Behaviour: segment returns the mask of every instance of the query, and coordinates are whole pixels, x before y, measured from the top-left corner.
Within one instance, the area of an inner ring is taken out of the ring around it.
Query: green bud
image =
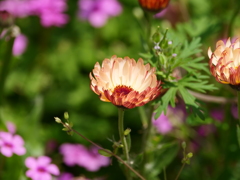
[[[69,115],[68,112],[64,112],[64,117],[67,121],[69,119]]]
[[[62,123],[61,119],[57,117],[54,117],[55,121],[58,123]]]
[[[127,136],[131,131],[130,127],[129,129],[128,127],[124,132],[124,136]]]
[[[191,152],[187,154],[188,159],[189,158],[193,157],[193,152],[192,154]]]
[[[185,149],[186,147],[186,142],[184,140],[182,143],[182,148]]]
[[[100,154],[107,157],[111,157],[112,156],[112,152],[110,150],[104,149],[99,149],[98,152]],[[108,152],[107,153],[107,151],[108,151]]]
[[[155,33],[153,34],[152,39],[154,43],[159,43],[161,40],[161,33],[159,31],[159,25]]]

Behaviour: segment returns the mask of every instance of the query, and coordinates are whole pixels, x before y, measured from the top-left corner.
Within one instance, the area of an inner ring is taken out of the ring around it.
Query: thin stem
[[[186,163],[183,163],[183,164],[177,175],[175,179],[176,180],[178,179]]]
[[[238,101],[238,117],[240,123],[240,91],[237,91]]]
[[[163,170],[164,176],[164,180],[167,180],[166,172],[166,168],[164,166]]]
[[[141,119],[143,127],[143,129],[146,129],[148,126],[148,119],[143,106],[142,106],[138,107],[138,108]]]
[[[126,138],[124,134],[124,109],[122,108],[118,108],[118,128],[119,132],[120,140],[123,145],[123,151],[124,157],[126,160],[129,165],[130,160],[129,155],[129,151],[127,142]],[[130,180],[131,178],[131,176],[127,168],[126,173],[127,179]]]
[[[14,38],[12,38],[7,42],[7,46],[6,50],[5,55],[3,58],[3,60],[0,75],[0,105],[2,105],[3,98],[5,83],[8,73],[11,60],[12,54],[12,49],[14,41]]]
[[[117,159],[122,163],[134,173],[142,180],[147,180],[135,170],[128,164],[122,159],[118,156],[110,151],[105,149],[99,145],[95,143],[86,137],[82,135],[82,134],[77,131],[73,129],[68,125],[64,123],[60,122],[62,123],[64,127],[68,128],[69,130],[74,132],[81,137],[92,144],[93,145],[105,152],[109,154]]]

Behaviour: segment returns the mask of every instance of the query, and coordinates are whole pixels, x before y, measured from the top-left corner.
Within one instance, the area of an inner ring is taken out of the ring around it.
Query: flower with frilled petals
[[[115,55],[108,59],[104,59],[102,66],[97,62],[94,67],[93,71],[90,74],[91,85],[91,89],[98,95],[99,95],[101,100],[106,102],[110,102],[116,106],[130,109],[138,106],[142,106],[154,99],[160,94],[161,86],[161,81],[158,81],[155,72],[155,68],[151,68],[149,64],[144,65],[144,61],[140,58],[137,62],[135,60],[128,57],[120,58]]]
[[[225,44],[222,40],[219,40],[216,44],[216,48],[214,52],[209,48],[208,51],[208,55],[210,59],[209,63],[211,74],[215,77],[218,82],[225,84],[230,84],[232,88],[239,90],[240,90],[240,39],[236,39],[232,44],[230,39],[230,37]]]
[[[150,11],[154,11],[156,12],[161,10],[167,7],[167,6],[169,2],[169,0],[138,0],[140,5],[141,5],[142,8]]]

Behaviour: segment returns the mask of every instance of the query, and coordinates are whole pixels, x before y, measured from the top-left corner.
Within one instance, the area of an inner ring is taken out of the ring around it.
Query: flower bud
[[[167,6],[169,2],[169,0],[138,0],[139,2],[139,3],[143,9],[150,11],[157,12],[167,7]]]
[[[57,117],[54,117],[55,121],[58,123],[62,123],[61,119]]]

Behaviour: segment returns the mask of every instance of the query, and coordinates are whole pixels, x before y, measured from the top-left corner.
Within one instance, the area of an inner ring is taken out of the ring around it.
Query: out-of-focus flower
[[[214,109],[210,111],[210,116],[214,119],[218,121],[222,121],[224,118],[224,112],[222,110],[218,109]]]
[[[13,25],[14,19],[14,18],[10,13],[5,10],[0,10],[0,27],[5,27],[3,28],[8,27],[12,25]]]
[[[214,125],[210,124],[207,124],[199,126],[197,131],[200,136],[207,136],[212,133],[216,131],[216,127]]]
[[[32,0],[2,0],[4,1],[0,1],[0,10],[5,10],[7,11],[15,17],[25,17],[29,15],[30,8],[29,3]]]
[[[79,9],[78,14],[79,18],[83,20],[88,20],[92,26],[97,27],[101,27],[105,25],[108,19],[108,18],[113,17],[118,15],[122,12],[122,8],[120,4],[117,0],[79,0],[78,5]]]
[[[15,124],[9,121],[7,121],[6,124],[6,126],[8,130],[11,134],[15,134],[16,130],[16,128]]]
[[[66,173],[62,173],[57,179],[58,180],[73,180],[73,176],[74,177],[71,173],[64,172]]]
[[[53,26],[61,26],[67,23],[68,21],[68,17],[65,13],[64,15],[63,13],[67,8],[66,0],[53,0],[55,1],[49,0],[31,0],[30,3],[30,14],[39,16],[41,20],[41,24],[46,27]]]
[[[213,53],[209,47],[208,51],[208,55],[210,59],[209,63],[211,74],[215,77],[218,82],[225,84],[230,84],[232,88],[239,90],[240,90],[239,83],[240,85],[240,75],[239,77],[240,71],[240,40],[238,39],[235,40],[233,44],[232,42],[231,44],[230,37],[225,44],[222,40],[221,40],[216,43],[216,49]]]
[[[60,173],[58,167],[54,164],[49,164],[51,163],[51,159],[49,157],[45,156],[41,156],[37,158],[32,157],[28,157],[25,161],[25,165],[30,169],[26,172],[26,176],[32,179],[33,180],[50,180],[52,179],[52,175],[59,175]]]
[[[169,2],[169,0],[138,0],[139,2],[139,3],[143,9],[145,9],[149,11],[154,11],[156,12],[161,10],[167,7],[167,6]]]
[[[166,134],[170,132],[174,127],[179,125],[180,124],[184,121],[185,121],[186,117],[186,111],[183,105],[181,104],[179,104],[174,108],[170,106],[168,107],[166,115],[163,112],[156,120],[154,117],[155,114],[153,114],[152,118],[152,122],[155,127],[156,127],[157,131],[161,134]]]
[[[67,143],[60,146],[60,152],[63,156],[63,160],[66,165],[71,166],[78,165],[82,167],[83,167],[89,171],[98,171],[101,167],[108,166],[110,163],[110,159],[107,157],[98,154],[98,149],[94,147],[93,147],[89,149],[79,144],[71,144]]]
[[[12,52],[14,56],[18,56],[24,53],[26,49],[28,42],[28,40],[26,36],[22,34],[21,34],[17,36],[14,41]]]
[[[234,118],[237,119],[238,119],[238,107],[235,103],[233,106],[232,104],[231,111],[231,112]]]
[[[64,12],[67,8],[66,0],[53,0],[55,1],[49,0],[6,0],[0,2],[0,10],[5,10],[11,13],[13,16],[18,17],[23,17],[32,15],[36,15],[40,17],[41,21],[41,23],[44,27],[55,26],[62,26],[68,22],[68,17]]]
[[[157,80],[155,72],[155,68],[151,68],[149,64],[144,65],[144,61],[140,58],[137,62],[135,60],[128,57],[120,58],[114,55],[109,59],[104,59],[102,66],[97,62],[94,67],[93,71],[90,74],[91,85],[91,89],[99,96],[101,100],[106,102],[110,102],[116,106],[130,109],[138,106],[142,106],[154,99],[160,94],[161,86],[161,82]]]
[[[13,135],[12,133],[8,132],[0,132],[0,151],[3,155],[7,157],[11,157],[14,154],[20,155],[24,155],[26,151],[25,147],[22,145],[24,145],[24,141],[21,136],[17,135]]]

